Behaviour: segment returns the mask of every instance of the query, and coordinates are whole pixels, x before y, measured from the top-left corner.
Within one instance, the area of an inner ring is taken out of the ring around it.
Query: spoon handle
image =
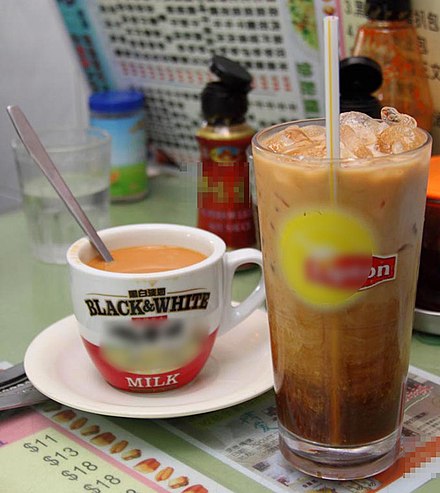
[[[105,261],[109,262],[113,261],[111,254],[99,236],[85,213],[60,174],[26,117],[18,106],[8,106],[7,111],[20,139],[30,155],[40,168],[84,232],[89,238],[94,246]]]

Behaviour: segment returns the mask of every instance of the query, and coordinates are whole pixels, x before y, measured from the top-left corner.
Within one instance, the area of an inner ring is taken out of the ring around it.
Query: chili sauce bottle
[[[373,59],[381,66],[383,73],[383,83],[375,94],[382,106],[393,106],[399,111],[413,116],[417,121],[419,126],[427,130],[432,129],[433,105],[425,69],[419,48],[416,29],[409,23],[410,11],[410,0],[367,0],[365,5],[368,21],[358,29],[353,52],[353,56],[364,56]]]
[[[245,115],[248,108],[247,95],[251,88],[252,77],[241,65],[224,57],[215,55],[212,60],[210,69],[219,79],[206,85],[201,95],[202,111],[204,120],[196,135],[199,144],[201,156],[201,170],[199,174],[198,193],[198,227],[215,233],[224,240],[228,248],[240,248],[255,245],[255,230],[250,196],[249,175],[249,167],[246,154],[246,150],[250,143],[255,130],[245,122]]]

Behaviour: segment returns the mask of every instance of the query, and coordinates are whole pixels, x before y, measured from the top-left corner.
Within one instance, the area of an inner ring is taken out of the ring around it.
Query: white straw
[[[340,111],[339,98],[339,37],[338,28],[339,20],[337,16],[326,16],[324,20],[325,71],[325,101],[327,157],[330,159],[336,159],[340,157],[339,115]]]
[[[337,183],[336,168],[333,160],[340,158],[340,139],[339,116],[340,111],[339,96],[339,54],[338,17],[334,16],[326,16],[324,20],[325,76],[325,97],[326,119],[326,142],[327,156],[330,160],[329,173],[329,192],[330,202],[334,205],[337,199]]]
[[[340,110],[339,97],[339,60],[338,17],[334,16],[324,17],[325,77],[326,136],[327,159],[329,157],[329,195],[331,206],[337,206],[337,181],[335,161],[340,157],[340,143],[339,114]],[[340,427],[341,417],[341,396],[339,380],[340,372],[340,355],[341,339],[336,322],[329,338],[329,347],[332,363],[329,368],[330,378],[330,407],[331,439],[336,442],[340,441],[341,435]]]

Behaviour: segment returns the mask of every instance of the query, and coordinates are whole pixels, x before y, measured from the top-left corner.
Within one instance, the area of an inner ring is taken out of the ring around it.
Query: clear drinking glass
[[[104,131],[93,128],[85,129],[51,130],[39,132],[40,139],[69,187],[96,228],[101,229],[109,225],[110,146],[110,136]],[[69,246],[84,234],[39,168],[29,155],[19,139],[12,142],[23,199],[23,206],[28,226],[31,249],[36,258],[45,262],[62,264],[67,262],[65,256]]]
[[[389,467],[398,455],[401,430],[425,203],[425,197],[432,138],[426,133],[426,142],[415,150],[393,155],[356,160],[300,159],[274,152],[265,146],[265,140],[293,123],[300,126],[324,124],[323,120],[306,120],[278,125],[261,131],[253,138],[253,150],[274,372],[281,451],[294,466],[307,473],[328,479],[352,479],[370,476]]]

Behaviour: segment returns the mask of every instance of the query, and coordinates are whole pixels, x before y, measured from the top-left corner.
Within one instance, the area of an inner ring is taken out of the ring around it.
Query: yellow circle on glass
[[[358,219],[344,212],[336,210],[314,210],[302,213],[287,220],[282,228],[279,243],[279,251],[280,265],[288,285],[303,301],[315,305],[329,306],[342,304],[355,295],[367,279],[370,272],[372,254],[374,247],[372,235],[366,226]]]

